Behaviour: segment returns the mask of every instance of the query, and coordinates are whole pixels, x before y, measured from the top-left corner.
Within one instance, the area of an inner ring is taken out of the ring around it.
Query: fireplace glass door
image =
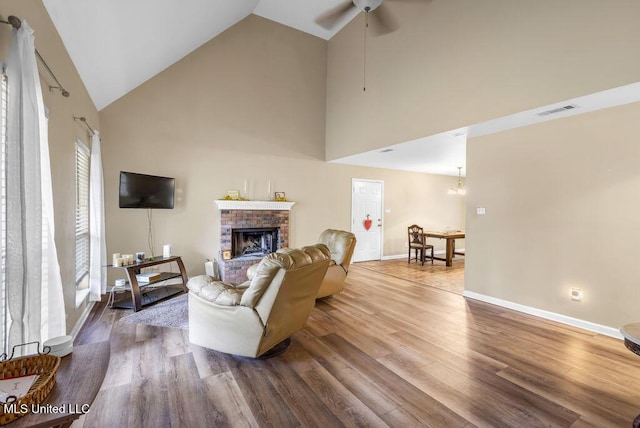
[[[232,229],[232,258],[251,257],[261,257],[276,251],[279,247],[279,228],[254,228]]]

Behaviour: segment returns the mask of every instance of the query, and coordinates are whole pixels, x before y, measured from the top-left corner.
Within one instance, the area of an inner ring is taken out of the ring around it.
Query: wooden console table
[[[84,413],[91,411],[91,406],[101,386],[108,368],[110,356],[110,344],[107,340],[102,342],[74,346],[72,353],[62,358],[56,376],[56,383],[46,399],[40,403],[43,413],[31,413],[17,419],[6,426],[14,428],[33,427],[69,427],[73,421],[77,419]],[[50,407],[62,411],[45,411]]]
[[[126,271],[128,281],[131,293],[131,302],[121,300],[114,303],[114,307],[128,309],[141,310],[143,306],[148,305],[177,294],[188,291],[186,284],[188,279],[183,262],[179,256],[161,257],[153,257],[153,260],[147,259],[142,262],[120,267]],[[140,284],[136,278],[136,274],[140,273],[140,269],[173,262],[177,262],[179,273],[169,272],[161,272],[159,278],[148,283]],[[173,284],[154,289],[143,294],[141,289],[153,284],[169,280],[176,278],[182,278],[181,288],[175,288]],[[114,267],[111,264],[107,267]]]

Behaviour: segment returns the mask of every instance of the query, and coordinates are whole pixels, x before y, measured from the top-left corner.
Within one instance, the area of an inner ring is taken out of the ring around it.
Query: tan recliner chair
[[[356,236],[352,233],[340,230],[328,229],[323,232],[319,238],[319,242],[326,245],[329,249],[331,253],[331,261],[328,269],[319,291],[317,298],[321,298],[329,296],[342,291],[344,287],[344,282],[348,273],[349,268],[356,243]]]
[[[302,328],[315,304],[315,298],[330,261],[330,251],[324,244],[319,244],[301,249],[280,250],[264,257],[255,269],[255,273],[251,280],[236,286],[224,283],[206,275],[194,277],[188,281],[189,294],[189,342],[208,348],[231,354],[252,357],[262,356],[277,345],[283,342],[285,350],[291,335]]]

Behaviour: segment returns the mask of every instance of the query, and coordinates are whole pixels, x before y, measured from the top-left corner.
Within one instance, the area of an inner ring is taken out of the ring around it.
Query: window
[[[89,168],[90,154],[89,150],[81,141],[77,141],[75,153],[76,189],[75,226],[76,252],[76,285],[78,289],[88,289],[89,257],[90,240],[89,229]]]

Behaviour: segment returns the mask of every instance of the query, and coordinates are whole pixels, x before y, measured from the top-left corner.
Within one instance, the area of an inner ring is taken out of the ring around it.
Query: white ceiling
[[[337,21],[334,27],[330,30],[324,28],[314,22],[320,16],[335,7],[344,3],[350,0],[261,0],[253,12],[255,14],[279,23],[319,37],[328,40],[332,37],[360,12],[355,7],[341,19]]]
[[[329,39],[359,13],[355,8],[329,31],[316,24],[314,20],[337,6],[344,4],[345,0],[183,0],[179,2],[152,0],[42,0],[96,107],[100,110],[151,78],[252,13],[324,39]],[[382,149],[343,158],[334,162],[456,176],[460,165],[466,175],[466,137],[473,137],[640,100],[640,84],[635,84],[528,111],[388,147],[394,150],[381,153]],[[568,104],[576,104],[579,108],[554,115],[539,117],[535,113]]]
[[[96,107],[100,110],[168,67],[252,13],[328,40],[359,13],[356,8],[330,31],[314,23],[315,18],[346,0],[184,0],[178,1],[134,0],[42,0]]]

